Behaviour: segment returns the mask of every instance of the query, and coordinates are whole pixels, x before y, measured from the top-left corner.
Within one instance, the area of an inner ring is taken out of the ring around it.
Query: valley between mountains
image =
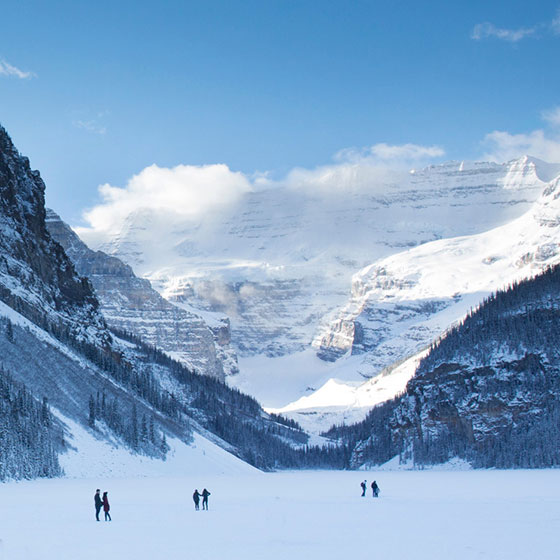
[[[110,228],[72,228],[44,204],[45,186],[40,175],[18,151],[5,130],[0,128],[0,335],[1,363],[0,406],[3,439],[0,443],[0,479],[56,477],[68,472],[117,473],[158,469],[164,461],[181,468],[246,469],[421,467],[450,463],[478,467],[547,467],[559,465],[560,359],[556,343],[560,322],[558,296],[560,285],[560,166],[525,157],[504,164],[456,162],[340,183],[329,175],[327,192],[317,193],[317,183],[243,184],[237,195],[195,215],[178,207],[172,214],[155,204],[119,218]]]
[[[226,365],[222,369],[229,384],[255,396],[265,407],[293,418],[317,433],[336,423],[361,419],[372,406],[403,391],[425,349],[493,291],[535,274],[558,261],[558,205],[550,191],[560,168],[526,156],[508,163],[454,162],[363,181],[319,193],[304,182],[249,189],[229,204],[212,209],[203,219],[150,207],[126,216],[112,231],[78,228],[81,238],[93,248],[124,261],[168,301],[192,317],[193,325],[206,321],[210,330],[220,328],[228,345],[216,348]],[[111,316],[125,327],[126,317],[112,306]],[[216,368],[209,363],[204,370],[210,373]]]

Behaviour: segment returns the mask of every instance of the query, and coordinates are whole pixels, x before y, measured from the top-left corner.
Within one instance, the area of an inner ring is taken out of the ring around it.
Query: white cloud
[[[560,130],[560,107],[556,107],[556,108],[542,112],[542,119],[549,123],[552,127],[556,127]]]
[[[76,118],[72,121],[73,126],[81,129],[93,134],[101,135],[105,135],[107,131],[107,127],[103,123],[104,118],[110,113],[105,110],[97,112],[93,117],[89,113],[86,117],[82,112],[82,115],[76,115]]]
[[[366,189],[372,191],[386,188],[388,184],[404,181],[411,166],[430,162],[445,155],[445,151],[441,148],[436,146],[422,146],[414,144],[392,145],[381,143],[369,147],[361,148],[349,148],[339,151],[334,157],[336,163],[311,169],[296,168],[289,173],[283,183],[292,188],[328,192],[335,192],[354,191]]]
[[[471,34],[471,38],[475,40],[480,40],[492,37],[502,40],[514,43],[531,36],[535,36],[539,32],[542,34],[548,34],[551,32],[556,35],[560,34],[560,9],[558,9],[554,18],[549,22],[542,22],[530,27],[515,29],[507,29],[499,28],[490,22],[486,22],[475,25]]]
[[[526,155],[533,156],[550,163],[560,163],[560,106],[543,112],[541,116],[548,126],[546,129],[539,129],[526,133],[512,134],[505,131],[495,131],[486,135],[482,144],[488,151],[482,158],[498,162],[505,162]]]
[[[551,28],[554,34],[560,34],[560,8],[557,12],[556,17],[552,20],[551,24]]]
[[[155,165],[146,168],[130,179],[124,189],[107,184],[98,187],[102,202],[82,215],[89,227],[76,229],[80,234],[93,243],[119,233],[126,227],[128,217],[134,214],[149,231],[164,231],[186,222],[211,225],[214,213],[230,208],[247,192],[273,188],[285,188],[291,191],[303,190],[325,196],[365,189],[372,191],[386,189],[388,184],[400,184],[407,180],[411,163],[416,163],[442,156],[445,152],[439,147],[426,147],[410,144],[399,146],[378,144],[367,148],[343,150],[337,154],[335,163],[311,169],[293,169],[283,180],[273,181],[264,173],[255,174],[250,177],[240,172],[233,172],[224,164],[200,166],[179,165],[173,168],[162,168]]]
[[[352,148],[342,150],[335,155],[335,159],[339,161],[350,161],[354,162],[367,160],[378,163],[385,163],[409,165],[410,163],[422,160],[437,158],[442,156],[446,153],[441,147],[435,146],[423,146],[409,143],[401,145],[391,145],[384,143],[379,143],[369,147],[360,149]]]
[[[0,60],[0,75],[11,77],[15,77],[21,79],[28,79],[36,76],[34,73],[20,70],[20,69],[10,64],[4,60]]]
[[[511,42],[517,42],[536,33],[537,27],[514,29],[516,30],[497,28],[494,24],[487,22],[475,25],[470,38],[477,40],[481,40],[487,38],[492,37]]]
[[[356,191],[367,189],[374,190],[386,187],[387,183],[396,182],[396,177],[404,175],[401,170],[387,166],[379,166],[368,160],[354,161],[318,167],[314,169],[295,168],[291,171],[281,183],[291,189],[298,190],[316,191],[323,194]]]
[[[74,126],[95,134],[104,135],[107,131],[106,127],[100,124],[95,120],[89,120],[85,121],[81,120],[73,121]]]
[[[560,138],[558,135],[552,136],[548,136],[544,130],[539,129],[526,134],[512,134],[502,131],[495,131],[485,136],[483,143],[489,150],[485,155],[483,159],[499,162],[506,162],[524,155],[530,155],[538,158],[550,163],[560,163]]]
[[[131,178],[125,188],[116,187],[106,184],[99,187],[99,191],[103,199],[102,203],[84,213],[84,218],[90,227],[81,232],[115,233],[120,231],[128,216],[135,213],[148,212],[184,219],[194,219],[234,202],[244,193],[252,189],[251,184],[242,173],[233,172],[225,165],[215,165],[199,166],[179,165],[173,168],[162,168],[155,165],[146,168]]]

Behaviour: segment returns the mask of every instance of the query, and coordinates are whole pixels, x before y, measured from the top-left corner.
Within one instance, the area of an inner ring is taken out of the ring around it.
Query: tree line
[[[62,427],[52,414],[46,397],[41,402],[22,384],[15,382],[9,372],[0,365],[0,480],[17,479],[28,479],[60,476],[63,472],[58,460],[58,453],[65,449]]]
[[[471,310],[464,320],[432,345],[403,394],[372,409],[363,421],[354,425],[334,427],[324,434],[353,449],[348,467],[380,464],[394,457],[420,467],[445,462],[454,457],[463,459],[475,467],[528,468],[560,466],[560,351],[558,340],[560,329],[560,268],[557,264],[533,278],[515,283],[485,299],[477,309]]]

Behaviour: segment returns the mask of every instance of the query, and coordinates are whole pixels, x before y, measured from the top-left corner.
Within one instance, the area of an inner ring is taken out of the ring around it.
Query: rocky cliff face
[[[44,204],[44,185],[38,173],[30,170],[28,161],[18,153],[5,131],[0,127],[0,339],[1,373],[11,381],[3,386],[5,402],[15,390],[19,404],[11,411],[25,415],[41,409],[43,427],[54,420],[47,414],[50,405],[56,415],[56,429],[49,440],[42,432],[38,436],[44,446],[31,446],[8,470],[0,469],[0,476],[10,476],[10,471],[35,476],[37,472],[52,476],[60,472],[52,453],[94,439],[154,458],[164,458],[170,448],[166,439],[186,445],[192,442],[193,432],[259,467],[268,468],[278,464],[293,465],[297,454],[293,446],[307,442],[307,436],[296,427],[283,425],[265,413],[254,399],[228,387],[221,379],[196,373],[160,350],[134,336],[111,332],[99,310],[100,305],[87,278],[79,276],[61,245],[53,239],[47,228]],[[83,266],[94,275],[110,277],[111,305],[118,306],[120,300],[129,320],[140,318],[132,312],[136,305],[151,312],[152,325],[142,325],[147,330],[156,330],[158,314],[173,308],[147,289],[147,284],[134,278],[129,268],[115,259],[85,251]],[[4,422],[2,429],[12,437],[0,438],[0,457],[15,454],[10,442],[21,441],[22,422]],[[206,326],[206,334],[196,335],[212,349],[215,341]],[[30,439],[37,435],[32,423],[24,427]],[[78,451],[87,454],[98,448],[87,443]],[[80,251],[75,239],[69,236],[69,250]],[[227,342],[227,329],[218,329],[217,336]],[[52,444],[51,453],[40,455],[41,448]],[[177,323],[188,315],[178,310]],[[25,468],[28,457],[35,462],[32,468]],[[19,384],[24,384],[30,392],[24,395]],[[41,404],[30,406],[34,395]]]
[[[560,261],[560,206],[557,199],[558,178],[541,186],[541,195],[527,212],[509,223],[480,234],[440,240],[382,259],[359,272],[353,278],[351,299],[335,320],[315,339],[314,344],[322,358],[334,361],[344,354],[362,355],[366,368],[373,374],[394,363],[425,348],[490,293],[520,279],[531,277],[550,265]]]
[[[225,313],[231,318],[233,343],[242,356],[258,355],[281,356],[308,348],[325,317],[345,301],[353,274],[380,258],[438,239],[478,233],[508,222],[527,210],[543,189],[542,173],[533,160],[520,160],[507,164],[454,162],[350,188],[315,190],[304,187],[279,186],[265,190],[245,193],[236,204],[193,221],[147,208],[129,215],[118,232],[90,232],[81,229],[80,235],[92,247],[121,258],[140,276],[149,278],[155,288],[168,299],[185,297],[202,311],[215,310]]]
[[[106,344],[107,336],[101,316],[97,312],[98,303],[88,281],[77,276],[72,264],[58,243],[53,240],[46,228],[44,201],[44,185],[39,173],[30,169],[29,160],[19,154],[5,130],[0,128],[0,299],[34,322],[70,331],[72,336],[95,339],[97,343]]]
[[[47,226],[50,233],[63,247],[79,274],[90,279],[100,303],[100,310],[110,327],[136,335],[144,341],[157,347],[199,372],[222,379],[237,372],[237,359],[230,345],[229,326],[227,319],[213,321],[213,329],[199,316],[170,303],[152,288],[149,281],[136,277],[130,267],[117,258],[98,251],[91,251],[68,226],[51,210],[47,210]]]
[[[382,462],[398,452],[403,460],[412,460],[417,464],[441,463],[455,457],[465,459],[475,466],[490,467],[548,467],[560,464],[560,398],[560,355],[556,341],[559,327],[560,313],[557,296],[560,285],[560,266],[555,266],[533,279],[526,280],[492,296],[432,348],[408,384],[404,395],[372,411],[362,427],[370,430],[370,437],[356,445],[356,462]]]
[[[377,465],[398,457],[401,463],[419,466],[436,464],[459,458],[476,467],[552,467],[560,464],[560,357],[557,343],[560,321],[560,309],[557,296],[560,285],[560,264],[539,275],[491,295],[480,307],[472,312],[427,352],[402,394],[372,409],[363,422],[350,426],[333,428],[329,433],[353,449],[351,464],[355,467]]]

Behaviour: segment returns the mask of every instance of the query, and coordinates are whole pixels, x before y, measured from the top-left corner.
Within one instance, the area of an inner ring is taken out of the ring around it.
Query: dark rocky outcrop
[[[150,286],[150,282],[135,275],[132,268],[117,258],[100,251],[93,251],[86,246],[67,224],[52,210],[47,210],[47,226],[50,233],[64,248],[80,275],[87,277],[92,283],[100,303],[100,310],[110,327],[136,335],[146,342],[161,349],[201,373],[224,379],[225,375],[237,373],[237,361],[229,342],[229,325],[221,323],[212,328],[199,316],[169,302]]]
[[[31,170],[28,159],[19,154],[5,130],[0,126],[0,299],[36,323],[54,323],[73,332],[75,336],[85,335],[82,325],[87,322],[89,327],[87,336],[103,336],[104,324],[97,311],[98,303],[88,280],[77,275],[73,265],[61,246],[51,237],[46,226],[44,200],[45,186],[38,171]]]
[[[560,350],[557,343],[560,330],[560,264],[534,278],[523,281],[493,295],[441,339],[421,362],[415,376],[408,383],[405,394],[374,409],[361,424],[330,430],[330,436],[338,437],[354,448],[353,466],[383,463],[396,455],[419,466],[441,463],[457,457],[476,467],[548,467],[560,465]]]

